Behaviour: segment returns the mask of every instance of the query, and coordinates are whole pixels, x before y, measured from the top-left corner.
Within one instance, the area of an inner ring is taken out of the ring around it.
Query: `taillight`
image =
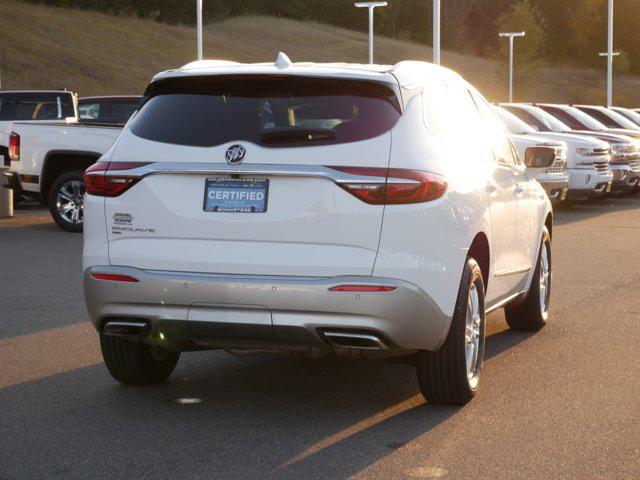
[[[9,145],[8,154],[11,161],[19,161],[20,157],[20,137],[18,134],[11,132],[9,139]]]
[[[85,172],[85,179],[86,193],[97,196],[116,197],[120,195],[130,188],[142,178],[140,175],[126,175],[119,172],[135,169],[149,164],[149,162],[98,162],[88,168]]]
[[[353,175],[373,178],[378,177],[380,181],[370,180],[361,182],[356,180],[350,181],[338,182],[339,186],[366,203],[375,205],[394,204],[410,204],[421,203],[435,200],[439,198],[445,193],[447,186],[446,180],[439,175],[421,171],[402,169],[393,169],[366,167],[348,167],[330,166],[329,168]]]

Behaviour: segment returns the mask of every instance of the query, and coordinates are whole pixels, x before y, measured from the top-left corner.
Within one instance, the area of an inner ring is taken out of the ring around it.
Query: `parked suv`
[[[476,393],[483,363],[486,313],[504,306],[510,327],[534,332],[547,324],[551,286],[552,211],[549,199],[532,175],[552,165],[552,155],[535,155],[528,159],[532,174],[527,174],[497,117],[482,96],[456,73],[427,63],[406,61],[393,66],[314,64],[292,64],[282,54],[276,64],[245,65],[226,62],[199,62],[157,75],[146,90],[145,101],[110,150],[86,172],[85,222],[83,259],[85,296],[90,317],[99,334],[105,363],[115,379],[126,384],[155,384],[169,377],[182,350],[223,349],[232,353],[288,352],[316,357],[332,353],[367,358],[415,355],[420,389],[431,403],[466,404]]]

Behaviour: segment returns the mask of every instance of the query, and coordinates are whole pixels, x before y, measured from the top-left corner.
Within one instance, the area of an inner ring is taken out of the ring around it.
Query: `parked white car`
[[[182,350],[222,348],[232,353],[283,351],[317,357],[333,352],[362,358],[415,355],[420,389],[430,403],[466,404],[476,393],[483,363],[486,313],[504,306],[510,327],[534,332],[547,324],[551,286],[552,206],[540,184],[525,171],[498,118],[481,95],[454,72],[423,62],[401,62],[397,66],[293,63],[281,54],[276,64],[238,64],[227,62],[198,62],[156,75],[145,93],[146,100],[113,147],[86,174],[85,221],[83,258],[85,295],[91,321],[99,333],[105,363],[115,379],[126,384],[155,384],[169,377]],[[537,158],[535,168],[547,169],[553,160]]]
[[[523,135],[535,135],[536,137],[565,142],[568,146],[567,169],[569,176],[569,191],[567,195],[567,200],[585,200],[604,196],[611,191],[614,176],[611,167],[611,151],[610,144],[605,141],[586,135],[575,134],[571,129],[548,113],[534,106],[523,104],[501,104],[502,109],[497,109],[498,113],[507,126],[511,133]]]

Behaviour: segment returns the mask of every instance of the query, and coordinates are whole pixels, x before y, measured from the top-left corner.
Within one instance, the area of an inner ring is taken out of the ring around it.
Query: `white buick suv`
[[[110,150],[86,172],[84,247],[84,289],[90,317],[99,334],[105,362],[114,379],[126,384],[155,384],[170,376],[182,351],[219,349],[236,354],[285,352],[317,358],[332,353],[363,358],[414,357],[420,389],[430,403],[465,405],[476,393],[483,363],[486,313],[504,306],[510,327],[534,332],[545,325],[550,311],[552,214],[550,202],[534,176],[548,169],[555,159],[547,150],[532,151],[523,165],[489,103],[456,73],[427,63],[403,61],[395,66],[293,63],[282,54],[274,65],[205,61],[158,74],[147,88],[143,103]]]

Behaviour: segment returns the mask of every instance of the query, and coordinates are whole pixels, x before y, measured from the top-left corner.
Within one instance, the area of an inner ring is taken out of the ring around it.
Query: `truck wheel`
[[[526,331],[537,331],[541,329],[546,325],[548,317],[550,300],[552,275],[551,262],[551,244],[549,232],[546,227],[543,230],[542,238],[538,258],[531,285],[524,301],[514,306],[506,306],[505,311],[506,321],[511,329]]]
[[[126,385],[153,385],[165,381],[172,373],[179,359],[180,352],[172,352],[129,340],[100,333],[100,339],[101,349],[106,366],[114,379]]]
[[[477,390],[484,356],[485,330],[484,284],[480,268],[475,260],[470,257],[465,266],[460,285],[454,314],[448,335],[442,347],[436,352],[422,351],[417,354],[416,364],[419,387],[426,400],[431,404],[464,405],[474,397]]]
[[[82,171],[73,171],[64,174],[57,179],[50,190],[48,200],[50,212],[56,224],[66,231],[73,232],[82,232],[84,215],[83,206],[85,190],[84,176]]]

